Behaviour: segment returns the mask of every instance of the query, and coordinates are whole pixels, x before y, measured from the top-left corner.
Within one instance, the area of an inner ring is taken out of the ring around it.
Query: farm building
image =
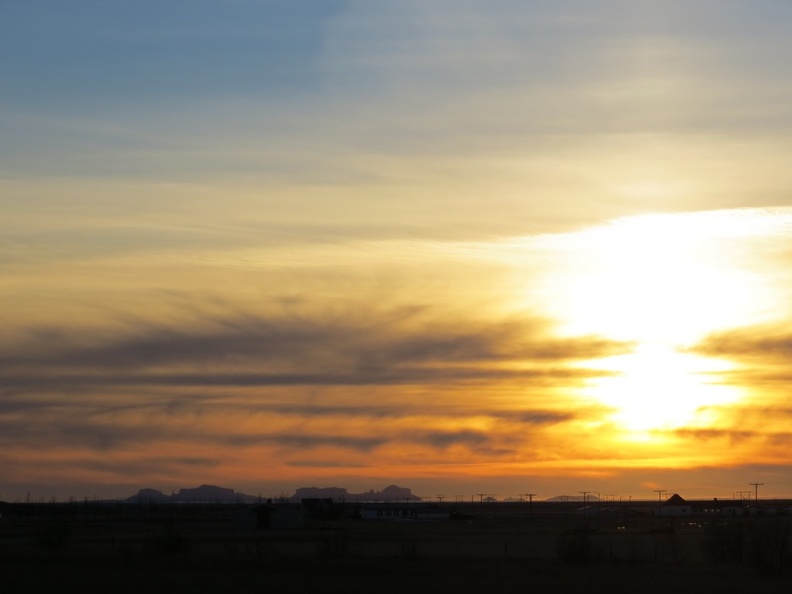
[[[664,516],[690,516],[693,512],[692,504],[690,504],[678,494],[674,494],[659,507],[659,515]]]
[[[407,520],[448,520],[451,516],[450,510],[430,504],[422,503],[372,503],[370,504],[363,504],[359,509],[359,518],[366,520],[388,520],[392,521]]]
[[[286,530],[300,528],[306,523],[302,506],[285,504],[283,505],[261,504],[238,511],[234,515],[234,522],[237,527],[264,530]]]

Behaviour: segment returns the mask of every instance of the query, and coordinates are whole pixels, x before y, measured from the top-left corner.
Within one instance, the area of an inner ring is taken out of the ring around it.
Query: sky
[[[537,494],[536,499],[587,492],[650,499],[661,489],[689,498],[740,497],[757,483],[759,496],[792,497],[792,329],[792,36],[792,3],[779,0],[486,0],[134,0],[3,0],[0,11],[0,500],[126,497],[145,487],[167,492],[206,483],[269,496],[309,486],[343,486],[356,493],[397,483],[424,497]]]

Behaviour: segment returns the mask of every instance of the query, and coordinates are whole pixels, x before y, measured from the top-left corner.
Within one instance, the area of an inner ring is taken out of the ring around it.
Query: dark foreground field
[[[2,591],[10,593],[23,592],[262,592],[295,593],[314,592],[383,593],[551,592],[556,593],[600,592],[619,593],[676,593],[789,592],[792,583],[783,577],[762,575],[737,569],[682,564],[671,567],[639,564],[627,566],[595,565],[569,567],[555,562],[509,560],[421,559],[410,560],[354,559],[332,562],[323,559],[301,564],[290,560],[273,563],[260,563],[249,560],[213,559],[206,561],[181,559],[163,561],[139,560],[134,563],[102,560],[73,562],[62,560],[28,560],[17,566],[3,569]]]
[[[19,515],[0,518],[0,592],[243,592],[339,592],[377,594],[416,592],[553,592],[666,593],[792,592],[792,558],[790,517],[673,520],[654,518],[584,518],[566,514],[491,513],[495,508],[467,513],[459,519],[429,522],[376,522],[339,517],[315,522],[296,530],[266,531],[243,528],[233,522],[234,509],[220,506],[212,509],[110,511],[101,509]]]

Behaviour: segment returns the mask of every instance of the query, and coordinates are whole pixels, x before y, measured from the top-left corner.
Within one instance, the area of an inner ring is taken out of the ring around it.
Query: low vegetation
[[[743,587],[753,592],[789,591],[792,580],[792,517],[694,518],[676,519],[648,517],[584,517],[571,513],[535,513],[516,506],[470,506],[444,521],[363,521],[348,513],[331,514],[292,530],[256,530],[233,522],[241,505],[171,506],[60,506],[43,504],[7,511],[0,521],[0,564],[5,592],[56,591],[91,591],[138,592],[144,589],[174,592],[192,592],[219,589],[228,592],[257,592],[274,589],[280,592],[342,591],[348,593],[433,592],[585,592],[606,588],[611,592],[667,592],[671,587],[683,592],[731,592]]]

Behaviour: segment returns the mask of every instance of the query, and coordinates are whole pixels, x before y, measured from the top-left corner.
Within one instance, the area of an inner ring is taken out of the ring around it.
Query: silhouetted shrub
[[[403,541],[401,544],[402,558],[409,559],[417,559],[419,555],[417,549],[415,540],[409,541]]]
[[[38,546],[52,553],[63,551],[68,547],[72,539],[72,534],[71,527],[67,522],[56,519],[43,526],[38,536]]]
[[[172,525],[168,525],[159,533],[151,533],[146,535],[143,542],[143,548],[146,553],[156,555],[160,555],[164,554],[168,555],[189,552],[189,543],[179,532],[174,529]]]
[[[761,521],[757,521],[751,526],[750,537],[750,560],[757,568],[774,573],[779,573],[788,569],[792,558],[792,527],[787,519],[772,518]]]
[[[349,552],[348,543],[346,535],[343,531],[335,531],[327,534],[319,542],[319,548],[318,552],[320,556],[332,558],[344,558],[349,556]]]
[[[746,531],[743,522],[723,522],[710,524],[707,528],[702,545],[704,558],[719,563],[738,563],[743,561],[746,548]]]
[[[685,559],[685,550],[676,530],[672,529],[661,532],[655,533],[654,538],[654,561],[661,563],[679,563]]]
[[[587,528],[580,528],[563,535],[558,538],[558,559],[564,563],[579,564],[586,564],[596,560],[595,549],[591,536],[591,530]]]

